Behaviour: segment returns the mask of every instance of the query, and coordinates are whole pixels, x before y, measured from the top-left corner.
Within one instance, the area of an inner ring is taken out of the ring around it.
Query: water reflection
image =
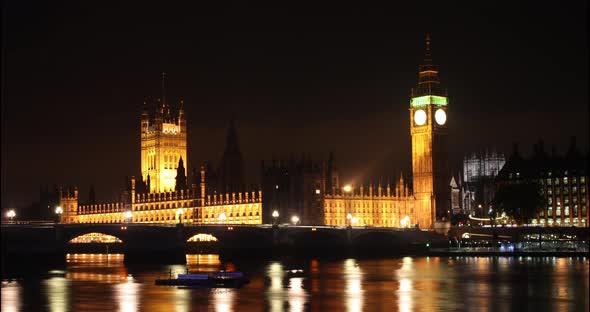
[[[219,312],[223,312],[234,311],[234,306],[236,298],[236,289],[230,289],[232,288],[225,289],[220,288],[211,290],[211,300],[215,311]]]
[[[411,278],[413,273],[413,259],[410,257],[404,257],[402,260],[402,265],[400,269],[396,272],[397,279],[399,280],[399,288],[397,292],[399,298],[398,303],[398,310],[404,312],[413,310],[413,301],[412,297],[413,291],[413,286]]]
[[[288,299],[290,311],[295,312],[304,311],[304,307],[306,302],[306,293],[303,286],[303,278],[300,277],[296,278],[290,278],[289,283]]]
[[[69,310],[68,303],[69,293],[68,288],[69,280],[65,278],[61,277],[53,277],[45,281],[45,285],[47,297],[47,301],[49,306],[49,310],[53,312],[61,312]]]
[[[16,281],[2,283],[2,311],[40,310],[57,311],[130,311],[153,310],[185,312],[190,311],[300,311],[313,310],[332,311],[389,310],[412,311],[449,310],[518,310],[524,307],[530,310],[589,310],[589,258],[546,258],[524,257],[520,258],[450,257],[325,260],[310,260],[255,261],[239,259],[229,264],[220,260],[217,255],[187,255],[187,265],[126,265],[122,255],[81,255],[68,255],[66,270],[47,269],[44,273],[35,272]],[[156,278],[192,271],[212,271],[232,267],[246,273],[252,282],[239,289],[184,288],[153,285]],[[307,276],[292,276],[285,272],[295,264],[306,270]]]
[[[360,267],[355,259],[348,259],[344,261],[344,277],[346,281],[346,288],[345,292],[347,300],[346,301],[346,305],[347,311],[362,311],[363,297],[363,292],[361,284],[362,277],[362,273]]]
[[[3,280],[1,291],[1,311],[5,311],[12,312],[21,311],[21,290],[19,286],[16,282],[4,282]]]
[[[271,262],[267,267],[266,274],[270,280],[270,284],[267,291],[267,297],[270,302],[270,311],[276,312],[283,311],[283,302],[285,299],[285,292],[283,288],[283,276],[285,275],[283,267],[280,262]]]
[[[118,310],[125,312],[138,311],[139,306],[140,288],[140,284],[135,283],[131,280],[113,286],[115,290],[115,299],[117,302]]]

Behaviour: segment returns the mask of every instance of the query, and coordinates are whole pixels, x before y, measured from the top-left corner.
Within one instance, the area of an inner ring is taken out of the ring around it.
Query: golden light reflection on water
[[[234,307],[236,299],[236,294],[237,290],[232,288],[218,288],[211,291],[211,302],[215,311],[220,312],[225,312],[234,311]]]
[[[398,310],[404,312],[413,310],[413,284],[411,278],[413,274],[413,259],[410,257],[404,257],[402,260],[402,265],[400,269],[396,272],[397,278],[399,281],[399,288],[397,292],[399,298],[398,303]]]
[[[267,266],[266,273],[270,280],[270,284],[266,292],[266,295],[270,304],[270,311],[276,312],[283,311],[283,303],[286,297],[285,292],[283,285],[283,278],[285,274],[282,264],[279,262],[272,262]]]
[[[49,306],[49,310],[53,312],[63,312],[69,310],[68,304],[69,294],[69,280],[65,278],[61,277],[53,277],[45,281],[45,285],[47,297],[47,301]]]
[[[177,312],[187,312],[191,310],[190,302],[191,296],[191,292],[189,289],[175,288],[174,291],[174,311]]]
[[[363,291],[361,282],[362,280],[362,272],[356,260],[354,259],[348,259],[344,261],[344,265],[343,269],[344,273],[344,277],[346,281],[346,287],[345,292],[347,300],[346,301],[346,305],[347,311],[363,311]]]
[[[289,289],[287,294],[288,296],[289,307],[289,311],[296,312],[304,311],[306,300],[307,296],[303,286],[303,278],[299,277],[289,278]]]
[[[240,289],[191,289],[153,285],[155,280],[174,271],[174,275],[188,271],[214,271],[227,266],[215,255],[187,255],[187,265],[127,266],[122,255],[68,255],[66,270],[49,269],[45,277],[2,284],[2,311],[38,310],[61,311],[140,311],[145,310],[178,311],[302,311],[311,310],[333,311],[388,310],[411,311],[452,310],[510,310],[523,305],[533,310],[588,310],[589,262],[587,258],[481,257],[431,257],[427,258],[322,260],[320,265],[318,260],[302,261],[298,265],[305,269],[307,277],[289,277],[285,271],[293,266],[293,261],[269,261],[262,264],[245,261],[234,261],[236,269],[244,271],[253,281]]]
[[[221,265],[221,261],[219,259],[219,255],[213,254],[186,254],[186,260],[187,264],[186,265],[190,272],[209,272],[216,271],[220,270]]]
[[[133,280],[129,280],[123,283],[114,285],[115,293],[115,299],[117,302],[118,310],[124,312],[139,311],[139,305],[140,289],[141,285],[132,281]]]
[[[19,285],[15,282],[2,282],[1,295],[1,311],[14,312],[21,311],[21,289]]]

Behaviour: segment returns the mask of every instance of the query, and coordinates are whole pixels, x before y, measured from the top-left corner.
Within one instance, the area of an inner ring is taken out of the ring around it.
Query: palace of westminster
[[[188,173],[187,142],[187,124],[183,101],[174,112],[163,94],[151,110],[145,101],[141,119],[141,177],[131,177],[119,201],[99,204],[94,203],[80,204],[78,188],[59,189],[59,204],[63,211],[59,220],[64,223],[181,223],[204,224],[263,224],[293,222],[304,225],[406,227],[432,228],[435,222],[448,214],[451,209],[451,176],[447,158],[447,117],[448,97],[438,78],[438,67],[432,63],[429,38],[427,36],[424,62],[419,66],[417,87],[412,89],[409,108],[412,157],[412,182],[411,186],[401,174],[393,186],[389,183],[363,186],[341,184],[332,153],[326,161],[314,162],[307,158],[265,162],[261,164],[261,186],[256,189],[244,189],[242,161],[236,130],[232,120],[229,129],[225,148],[219,167],[202,164],[199,169]]]

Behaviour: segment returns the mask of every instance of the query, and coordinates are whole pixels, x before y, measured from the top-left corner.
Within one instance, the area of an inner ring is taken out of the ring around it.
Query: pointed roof
[[[225,154],[240,154],[238,139],[237,132],[235,128],[235,123],[233,115],[230,121],[230,122],[227,135],[226,140]]]
[[[430,34],[427,32],[425,40],[425,47],[424,58],[423,63],[419,65],[418,72],[418,85],[413,95],[411,96],[437,95],[442,96],[446,96],[446,92],[442,89],[440,85],[440,81],[438,75],[438,67],[433,64],[431,48],[431,43]]]

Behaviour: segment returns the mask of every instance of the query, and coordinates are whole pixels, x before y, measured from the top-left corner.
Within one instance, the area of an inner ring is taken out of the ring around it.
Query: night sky
[[[189,170],[206,160],[219,163],[231,114],[235,115],[248,183],[259,183],[260,160],[310,154],[313,159],[325,158],[333,150],[344,181],[366,181],[410,171],[409,90],[416,85],[417,67],[423,57],[425,32],[430,32],[434,62],[439,65],[440,76],[449,93],[449,145],[451,165],[456,169],[465,154],[491,148],[509,154],[513,142],[519,142],[524,155],[531,153],[533,143],[544,138],[546,151],[554,145],[559,153],[565,153],[571,136],[576,134],[581,151],[588,151],[588,1],[548,2],[418,2],[414,5],[386,5],[363,1],[326,4],[276,1],[275,5],[247,4],[243,1],[192,1],[192,7],[160,1],[155,4],[93,1],[54,2],[50,1],[8,0],[2,3],[2,209],[22,206],[38,200],[39,186],[58,184],[79,184],[83,201],[94,184],[98,201],[113,200],[122,188],[125,176],[139,175],[140,154],[139,120],[143,98],[161,96],[161,72],[167,72],[167,99],[175,102],[184,98],[189,128]]]

